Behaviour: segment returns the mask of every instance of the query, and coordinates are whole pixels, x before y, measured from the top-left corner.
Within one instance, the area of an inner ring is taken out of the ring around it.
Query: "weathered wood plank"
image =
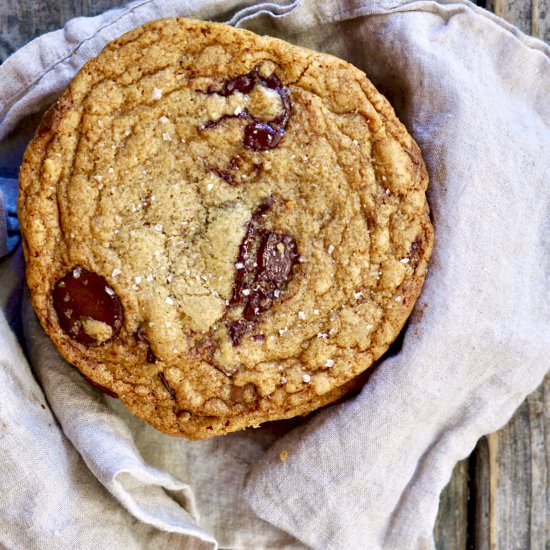
[[[438,550],[466,550],[467,541],[468,511],[468,474],[469,464],[468,460],[463,460],[455,466],[450,482],[442,493],[440,499],[438,515],[434,532],[435,545]]]
[[[487,0],[486,5],[487,9],[502,17],[515,25],[524,32],[550,43],[550,3],[546,0]]]
[[[125,0],[0,0],[0,62],[4,61],[10,54],[34,38],[46,32],[60,28],[70,19],[77,16],[93,16],[111,8],[125,5]]]
[[[549,462],[550,458],[550,374],[539,389],[528,397],[506,427],[484,439],[476,450],[475,524],[473,537],[476,549],[535,550],[550,548],[549,494],[550,490]]]
[[[491,494],[490,487],[490,465],[489,442],[488,438],[482,438],[478,443],[469,460],[470,474],[468,520],[468,550],[487,550],[491,549],[490,527]]]

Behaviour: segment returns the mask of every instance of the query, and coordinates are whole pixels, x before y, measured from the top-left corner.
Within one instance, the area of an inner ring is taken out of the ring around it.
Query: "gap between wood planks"
[[[457,464],[449,484],[441,495],[439,513],[434,534],[437,550],[544,550],[550,548],[549,496],[550,492],[550,375],[547,375],[540,387],[521,405],[508,425],[499,431],[481,439],[471,456]]]

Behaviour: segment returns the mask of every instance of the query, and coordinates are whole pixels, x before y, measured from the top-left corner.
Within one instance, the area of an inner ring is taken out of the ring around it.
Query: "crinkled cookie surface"
[[[419,150],[388,104],[362,72],[342,60],[220,24],[176,18],[149,22],[109,44],[98,57],[88,62],[46,116],[27,150],[20,174],[20,212],[31,297],[41,323],[64,357],[94,383],[117,395],[133,413],[166,433],[200,439],[308,412],[341,396],[396,338],[420,292],[434,239],[426,199],[427,175]]]

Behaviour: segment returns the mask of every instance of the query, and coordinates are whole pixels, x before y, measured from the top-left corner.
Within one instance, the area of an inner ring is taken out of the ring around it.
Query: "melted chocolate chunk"
[[[170,385],[166,379],[163,372],[159,372],[158,374],[158,378],[170,395],[172,399],[176,399],[176,393],[175,391]]]
[[[145,335],[145,330],[141,326],[135,334],[137,340],[142,343],[143,343],[147,346],[146,357],[146,361],[151,364],[156,362],[157,358],[151,347],[149,342]]]
[[[422,238],[419,236],[412,242],[409,254],[410,262],[411,267],[415,270],[418,265],[419,261],[421,257],[422,249]]]
[[[261,75],[257,68],[248,73],[224,81],[220,89],[212,85],[203,93],[210,94],[216,94],[226,97],[238,91],[244,94],[249,94],[257,83],[274,91],[280,96],[282,107],[281,112],[271,120],[263,121],[251,115],[246,109],[240,113],[229,115],[225,115],[214,121],[207,121],[202,125],[202,129],[208,129],[216,126],[226,120],[232,118],[239,118],[249,121],[244,130],[243,145],[246,149],[257,151],[265,151],[276,147],[280,142],[286,130],[291,115],[292,105],[289,91],[274,73],[267,77]]]
[[[229,184],[232,185],[236,183],[234,177],[234,172],[238,169],[239,165],[239,157],[232,157],[224,168],[219,168],[221,167],[207,165],[206,168],[224,180]],[[254,166],[257,170],[260,165],[254,164]]]
[[[264,229],[263,224],[264,217],[273,201],[269,201],[259,206],[253,214],[241,243],[236,264],[237,268],[230,306],[243,306],[243,318],[230,323],[228,328],[230,337],[234,345],[238,345],[245,334],[251,330],[258,317],[270,308],[292,278],[294,265],[297,263],[298,257],[296,242],[291,236]]]
[[[297,257],[296,244],[293,238],[289,236],[270,232],[266,232],[263,237],[258,254],[260,269],[259,275],[261,280],[268,281],[275,287],[280,287],[290,280],[291,274],[291,270]]]
[[[253,121],[245,127],[243,142],[244,147],[252,150],[261,151],[271,149],[278,145],[284,132],[281,132],[279,128],[275,128],[264,122],[258,121]]]
[[[77,266],[57,282],[52,293],[54,307],[62,330],[79,343],[89,346],[105,344],[117,336],[122,326],[123,318],[123,309],[120,300],[104,278],[98,274]]]

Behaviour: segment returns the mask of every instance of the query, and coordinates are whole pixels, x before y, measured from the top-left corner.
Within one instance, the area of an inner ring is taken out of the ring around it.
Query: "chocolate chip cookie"
[[[19,208],[30,293],[39,320],[63,356],[95,384],[118,396],[132,412],[163,432],[199,439],[309,412],[342,396],[390,345],[406,321],[421,290],[434,240],[426,198],[428,178],[420,151],[388,103],[360,70],[337,58],[220,24],[172,17],[151,22],[111,42],[98,57],[88,62],[45,116],[26,152],[21,170]]]

